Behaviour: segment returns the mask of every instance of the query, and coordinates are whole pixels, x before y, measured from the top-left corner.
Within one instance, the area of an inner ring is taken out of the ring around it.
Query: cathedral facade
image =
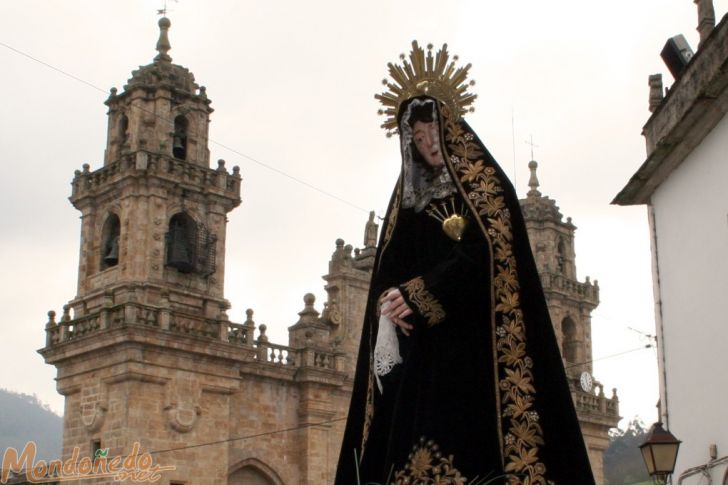
[[[162,465],[175,468],[164,472],[160,484],[317,485],[332,483],[349,401],[370,276],[376,250],[377,226],[371,213],[361,249],[337,239],[325,280],[327,299],[319,313],[313,294],[305,294],[298,322],[289,328],[288,345],[269,342],[265,325],[256,325],[252,309],[242,324],[228,320],[229,303],[224,296],[226,215],[240,204],[241,178],[238,166],[229,171],[222,159],[211,169],[207,139],[211,101],[186,68],[172,63],[168,38],[169,20],[162,18],[155,61],[135,71],[120,93],[113,89],[108,100],[108,134],[103,166],[93,170],[87,165],[75,173],[70,201],[83,214],[77,296],[65,306],[60,316],[49,311],[45,347],[39,351],[47,363],[57,367],[57,389],[65,398],[63,446],[64,460],[78,447],[82,456],[95,456],[98,450],[108,450],[108,456],[126,455],[136,441]],[[576,280],[573,224],[563,219],[553,200],[539,194],[534,161],[530,193],[521,203],[594,470],[601,484],[601,456],[608,443],[607,431],[619,421],[617,396],[607,397],[591,375],[590,312],[599,304],[598,284]]]

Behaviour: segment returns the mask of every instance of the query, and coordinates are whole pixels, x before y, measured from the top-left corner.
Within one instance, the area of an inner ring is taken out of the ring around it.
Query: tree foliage
[[[636,416],[624,430],[618,428],[610,432],[610,444],[604,455],[605,485],[634,485],[651,482],[638,446],[644,441],[648,430],[644,422]]]

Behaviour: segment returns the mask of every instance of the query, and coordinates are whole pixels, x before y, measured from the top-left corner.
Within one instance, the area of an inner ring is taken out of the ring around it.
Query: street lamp
[[[656,422],[651,427],[644,442],[639,446],[649,474],[658,483],[666,483],[667,477],[672,474],[674,470],[679,446],[681,441],[669,432],[662,428],[662,422]]]

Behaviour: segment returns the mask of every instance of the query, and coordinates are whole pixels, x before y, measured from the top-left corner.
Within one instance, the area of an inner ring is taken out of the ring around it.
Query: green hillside
[[[610,432],[610,445],[604,456],[605,485],[643,485],[652,483],[648,474],[638,446],[645,440],[648,430],[645,424],[638,418],[634,418],[628,425],[625,430],[617,429]]]
[[[0,453],[4,453],[6,448],[13,447],[20,451],[28,441],[35,441],[38,448],[37,458],[47,460],[61,457],[62,433],[62,427],[63,419],[48,409],[37,397],[12,392],[4,389],[0,389]]]

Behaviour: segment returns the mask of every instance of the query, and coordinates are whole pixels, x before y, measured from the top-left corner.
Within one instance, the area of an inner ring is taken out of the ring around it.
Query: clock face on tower
[[[587,372],[582,372],[581,376],[580,377],[580,384],[583,391],[587,392],[591,392],[593,385],[593,379],[591,375]]]

